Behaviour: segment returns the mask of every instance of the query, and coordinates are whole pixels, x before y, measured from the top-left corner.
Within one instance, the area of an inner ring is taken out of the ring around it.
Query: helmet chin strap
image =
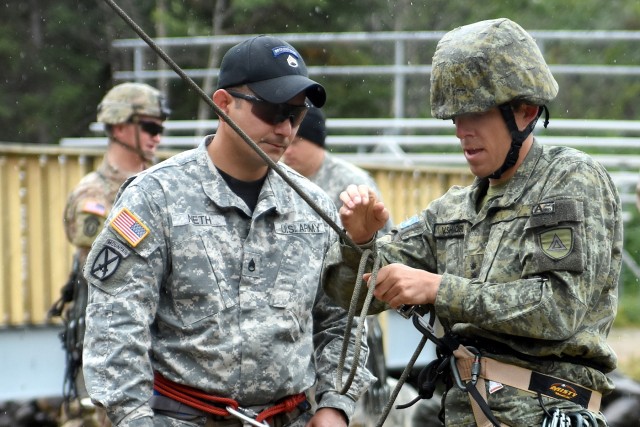
[[[549,120],[549,115],[547,107],[543,105],[539,107],[537,116],[526,126],[524,130],[520,131],[516,123],[514,113],[511,105],[507,103],[499,106],[498,107],[510,133],[512,139],[510,148],[501,167],[492,174],[486,177],[492,179],[499,179],[503,173],[515,165],[518,159],[520,150],[524,141],[532,132],[537,122],[543,111],[545,112],[545,118],[544,127],[547,127]]]
[[[141,149],[140,138],[139,134],[140,130],[136,120],[134,119],[131,123],[136,124],[135,139],[136,143],[135,148],[127,144],[112,136],[110,137],[110,141],[138,155],[138,156],[144,165],[145,169],[149,167],[153,162],[154,159],[146,153]]]

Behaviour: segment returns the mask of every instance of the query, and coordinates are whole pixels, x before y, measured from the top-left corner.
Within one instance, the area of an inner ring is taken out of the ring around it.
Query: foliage
[[[640,280],[628,266],[623,265],[620,282],[618,313],[615,322],[615,327],[621,327],[636,326],[640,325],[640,311],[637,309],[640,305]],[[637,209],[630,209],[629,212],[631,219],[625,224],[624,237],[624,247],[626,251],[636,263],[640,263],[640,214]]]
[[[118,4],[151,36],[195,36],[217,34],[401,31],[443,31],[478,20],[505,16],[515,20],[530,31],[557,29],[590,30],[636,30],[640,28],[640,3],[621,0],[610,0],[604,8],[599,0],[534,0],[527,2],[512,0],[479,0],[471,8],[467,3],[443,0],[300,0],[293,2],[260,0],[119,0]],[[95,119],[96,104],[115,82],[112,75],[129,61],[112,47],[112,40],[138,37],[104,1],[93,2],[26,0],[22,2],[4,2],[0,28],[0,79],[5,83],[0,88],[0,141],[55,143],[62,137],[88,135],[88,125]],[[584,118],[636,119],[640,85],[634,78],[596,77],[557,75],[562,88],[552,108],[553,117]],[[389,117],[393,115],[391,96],[392,82],[383,76],[366,76],[356,79],[325,77],[321,80],[330,90],[329,116],[358,117]],[[603,64],[636,65],[640,60],[640,53],[633,43],[612,43],[584,45],[563,42],[545,45],[545,54],[551,64]],[[303,55],[311,65],[361,65],[378,64],[392,56],[381,43],[335,46],[329,51],[320,45],[303,46]],[[168,92],[176,120],[195,118],[198,102],[182,81],[172,79],[167,83],[154,81]],[[428,76],[408,78],[406,116],[411,117],[428,117]],[[204,68],[211,51],[186,47],[171,53],[181,65]],[[435,44],[414,44],[407,47],[407,60],[425,64],[430,60]],[[146,59],[152,64],[158,60],[151,56]],[[221,23],[219,27],[213,24],[217,18]]]

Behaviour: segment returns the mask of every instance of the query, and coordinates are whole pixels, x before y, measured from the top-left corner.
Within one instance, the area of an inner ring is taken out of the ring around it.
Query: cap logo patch
[[[287,59],[287,62],[291,67],[296,68],[298,67],[298,61],[293,56],[289,55]]]
[[[276,57],[283,54],[287,54],[287,53],[294,56],[295,58],[299,58],[299,56],[297,52],[293,49],[289,47],[285,46],[280,46],[272,49],[273,56]]]
[[[134,247],[136,247],[149,233],[149,229],[126,208],[122,208],[118,214],[113,219],[110,224],[112,228]]]

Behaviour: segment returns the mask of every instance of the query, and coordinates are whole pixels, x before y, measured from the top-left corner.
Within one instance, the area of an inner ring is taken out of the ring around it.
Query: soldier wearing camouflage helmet
[[[111,209],[118,189],[127,178],[147,168],[152,162],[163,131],[163,123],[170,113],[160,92],[145,83],[123,83],[112,88],[104,97],[98,107],[97,120],[104,124],[109,141],[103,160],[98,169],[84,176],[68,197],[64,214],[64,227],[68,240],[76,249],[70,280],[63,289],[61,299],[52,307],[51,315],[62,317],[66,327],[63,344],[67,352],[67,369],[64,388],[66,401],[63,412],[63,426],[68,427],[83,425],[88,427],[110,425],[104,411],[96,410],[89,399],[84,386],[81,365],[82,344],[84,336],[84,315],[87,293],[86,282],[82,276],[81,271],[92,243],[102,228],[104,221]]]
[[[606,420],[599,410],[601,397],[614,387],[606,375],[617,366],[616,356],[606,341],[615,316],[622,247],[621,205],[617,190],[606,170],[589,156],[572,148],[543,145],[531,134],[536,121],[557,92],[557,85],[533,38],[516,23],[507,19],[494,19],[460,27],[444,35],[435,50],[431,80],[431,106],[434,117],[452,119],[467,163],[477,179],[468,187],[455,186],[414,217],[400,224],[397,231],[375,240],[375,232],[384,225],[389,213],[369,188],[350,185],[342,194],[341,220],[349,235],[363,248],[371,248],[381,259],[371,313],[413,305],[420,314],[432,307],[443,327],[446,340],[438,342],[441,355],[427,371],[424,386],[442,379],[448,386],[442,414],[446,426],[500,425],[517,426],[570,425],[606,426]],[[327,257],[324,286],[328,294],[342,305],[349,305],[360,258],[355,250],[344,244],[334,246]]]

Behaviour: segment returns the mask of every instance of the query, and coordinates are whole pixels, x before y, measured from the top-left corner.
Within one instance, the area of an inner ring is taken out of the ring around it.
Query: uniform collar
[[[236,194],[229,188],[224,179],[219,173],[212,161],[206,148],[207,142],[211,139],[208,137],[196,148],[196,160],[201,168],[204,172],[202,182],[204,192],[215,204],[221,208],[226,208],[235,207],[240,209],[249,216],[255,216],[269,210],[274,210],[281,214],[285,214],[291,210],[293,205],[291,198],[294,191],[277,173],[270,169],[268,173],[260,193],[259,200],[253,215],[247,210],[246,206]],[[280,168],[287,168],[284,164],[279,163]]]
[[[511,205],[517,201],[522,195],[524,189],[532,179],[538,179],[541,177],[534,177],[533,174],[538,163],[543,154],[543,147],[535,138],[528,152],[526,157],[512,178],[508,182],[503,196],[494,203],[493,207],[502,207]],[[482,188],[487,185],[487,178],[476,178],[472,184],[473,188],[472,194],[474,194]]]

